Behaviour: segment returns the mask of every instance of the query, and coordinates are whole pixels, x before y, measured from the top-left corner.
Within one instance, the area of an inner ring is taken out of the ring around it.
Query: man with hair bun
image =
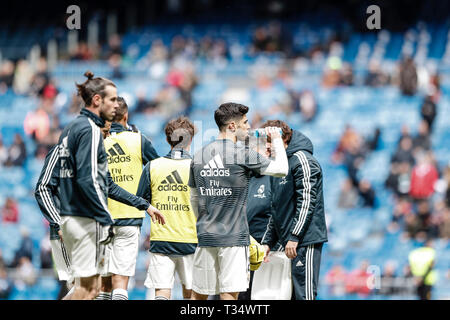
[[[101,129],[105,126],[105,121],[112,121],[118,108],[117,97],[117,89],[114,83],[106,78],[94,77],[93,73],[88,71],[84,75],[88,78],[83,84],[76,84],[78,95],[82,97],[85,104],[78,117],[68,124],[64,129],[57,144],[52,150],[47,163],[43,170],[42,184],[39,185],[43,205],[51,217],[61,239],[64,243],[71,262],[71,268],[72,274],[76,281],[76,287],[71,297],[74,300],[92,300],[97,296],[99,287],[98,276],[105,267],[105,259],[103,255],[107,246],[114,236],[111,226],[114,222],[107,206],[109,187],[107,155],[105,151]],[[59,169],[58,180],[59,178],[59,209],[51,199],[51,196],[44,186],[48,183],[55,168]],[[164,219],[156,213],[151,213],[152,218]]]
[[[183,290],[183,297],[188,300],[191,296],[192,280],[193,256],[197,245],[196,218],[190,202],[190,189],[188,185],[191,157],[189,153],[190,147],[195,131],[193,123],[186,117],[180,117],[169,121],[165,127],[166,139],[172,149],[166,156],[150,161],[145,167],[140,179],[137,195],[147,200],[164,214],[166,221],[166,225],[158,225],[152,222],[150,238],[150,259],[145,286],[149,288],[155,288],[155,300],[170,300],[173,286],[175,273],[177,273],[181,281]]]

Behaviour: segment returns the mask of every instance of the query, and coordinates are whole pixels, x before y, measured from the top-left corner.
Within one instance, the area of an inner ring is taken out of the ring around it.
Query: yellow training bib
[[[166,220],[166,225],[151,222],[151,231],[150,240],[189,243],[197,243],[196,218],[190,203],[190,189],[188,185],[187,186],[190,172],[190,165],[191,159],[185,159],[177,160],[161,157],[150,162],[150,175],[152,200],[151,204],[159,210],[164,216]]]
[[[141,174],[143,169],[142,156],[141,135],[134,132],[125,131],[118,133],[113,133],[108,137],[104,141],[105,148],[108,155],[108,167],[114,182],[122,188],[131,193],[136,194]],[[113,219],[140,218],[145,218],[145,212],[111,199],[108,199],[108,207]]]

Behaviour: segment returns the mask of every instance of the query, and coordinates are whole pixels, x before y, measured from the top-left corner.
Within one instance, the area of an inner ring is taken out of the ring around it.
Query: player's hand
[[[61,241],[63,241],[62,232],[61,230],[58,230],[58,235]]]
[[[267,127],[265,128],[266,132],[267,136],[268,136],[272,139],[282,138],[281,137],[280,132],[280,128],[276,127]]]
[[[269,262],[269,256],[268,258],[270,251],[270,247],[267,245],[263,245],[265,254],[264,256],[264,260],[262,260],[266,263]]]
[[[152,222],[156,223],[157,222],[160,224],[164,225],[165,223],[165,218],[163,214],[157,209],[151,205],[148,207],[147,212],[150,216],[152,220]]]
[[[286,256],[290,259],[294,259],[297,255],[297,248],[298,242],[292,241],[288,241],[285,247],[285,252]]]

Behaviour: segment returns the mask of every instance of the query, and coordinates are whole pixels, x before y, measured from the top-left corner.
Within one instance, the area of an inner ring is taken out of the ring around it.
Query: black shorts
[[[292,261],[291,269],[293,285],[293,299],[300,300],[315,300],[317,293],[321,258],[321,254],[323,243],[319,243],[306,246],[297,247],[297,256]]]

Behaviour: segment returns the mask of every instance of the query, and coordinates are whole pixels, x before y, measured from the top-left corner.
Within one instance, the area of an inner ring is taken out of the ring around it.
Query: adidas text
[[[159,185],[158,188],[159,191],[182,191],[186,192],[187,190],[187,186],[185,185],[169,184],[165,184],[167,185]]]
[[[200,171],[200,175],[203,177],[213,177],[222,176],[220,177],[226,176],[230,176],[230,172],[229,169],[215,168],[213,169],[204,169]]]
[[[117,163],[127,162],[131,162],[131,156],[129,155],[127,156],[120,156],[108,157],[108,164]]]

